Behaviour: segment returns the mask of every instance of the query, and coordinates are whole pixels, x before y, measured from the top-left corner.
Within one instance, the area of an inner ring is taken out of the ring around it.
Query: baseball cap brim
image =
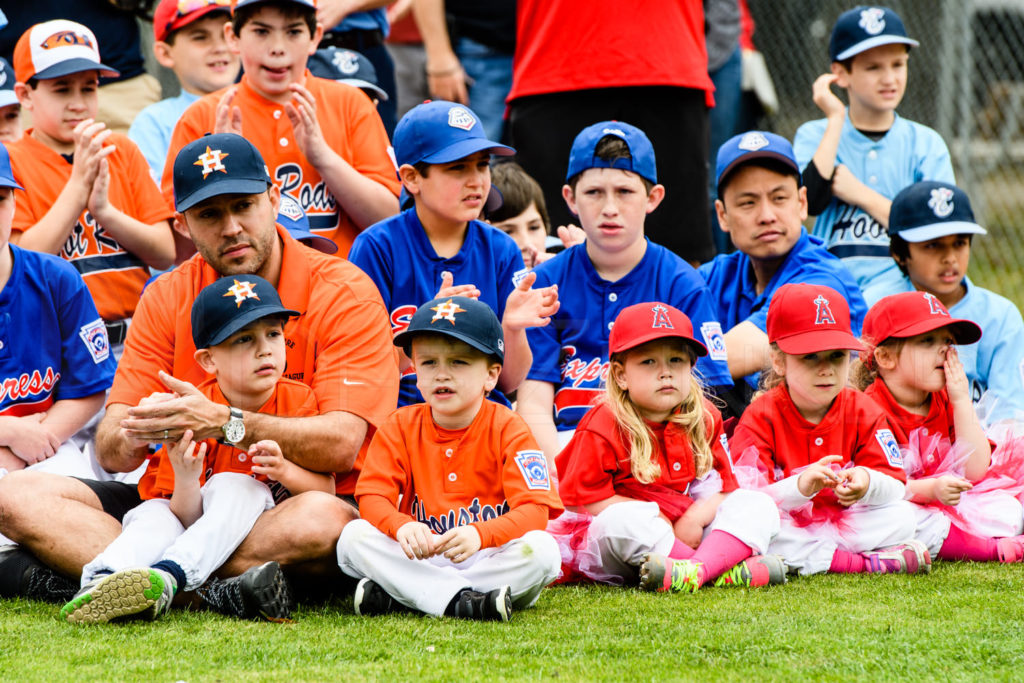
[[[169,25],[161,29],[161,31],[154,30],[154,37],[159,41],[164,41],[171,33],[188,25],[214,12],[222,12],[230,15],[230,7],[223,5],[208,5],[183,16],[180,17]]]
[[[987,234],[986,230],[976,223],[964,221],[951,221],[947,222],[941,222],[909,229],[897,231],[897,235],[907,242],[916,243],[928,241],[951,235],[966,234]]]
[[[106,65],[80,57],[64,60],[30,76],[40,80],[57,78],[87,71],[98,71],[100,76],[112,78],[119,76],[120,72]]]
[[[892,331],[888,338],[908,338],[946,327],[950,328],[956,344],[972,344],[980,340],[982,336],[982,329],[975,323],[968,320],[931,316],[929,319],[910,324],[905,327]]]
[[[850,333],[840,330],[813,330],[792,335],[774,340],[782,351],[789,354],[800,355],[835,350],[851,350],[862,351],[864,347],[862,343]]]
[[[497,356],[503,362],[504,355],[501,350],[487,347],[478,340],[454,330],[447,330],[443,328],[433,328],[427,329],[405,330],[394,337],[393,344],[398,347],[402,348],[406,355],[411,357],[411,344],[414,336],[419,335],[436,334],[451,337],[463,342],[485,354]]]
[[[664,327],[651,330],[645,334],[635,337],[630,337],[628,341],[628,346],[624,346],[619,348],[609,348],[609,353],[617,353],[635,348],[653,340],[667,338],[676,338],[680,339],[692,347],[698,357],[702,357],[708,355],[708,350],[704,344],[691,337],[680,334],[666,334]]]
[[[14,177],[6,177],[0,174],[0,187],[11,188],[22,190],[25,189],[12,178]]]
[[[834,57],[833,61],[841,62],[863,52],[878,46],[890,44],[904,44],[913,47],[918,47],[920,42],[906,37],[893,35],[879,35],[862,41],[848,48]]]
[[[13,90],[0,89],[0,107],[4,107],[19,103],[19,99]]]
[[[362,89],[372,90],[381,101],[386,101],[389,99],[387,93],[377,85],[365,80],[359,79],[338,79],[338,82]]]
[[[253,195],[265,193],[271,184],[266,179],[236,178],[228,178],[205,185],[189,195],[181,198],[177,201],[175,207],[178,212],[184,212],[199,203],[212,197],[228,194]]]
[[[214,346],[221,343],[233,334],[256,320],[276,315],[282,315],[290,317],[299,316],[300,312],[282,307],[272,306],[260,306],[232,319],[213,334],[208,342],[208,346]]]
[[[754,159],[771,159],[779,162],[791,169],[800,177],[800,169],[793,160],[784,154],[775,151],[767,150],[760,150],[746,153],[736,158],[719,173],[716,184],[716,189],[720,198],[721,198],[723,182],[739,166],[747,163]]]
[[[448,163],[459,160],[483,150],[490,150],[491,155],[502,156],[512,156],[516,154],[516,149],[482,138],[471,138],[457,141],[417,161],[435,164]]]
[[[290,228],[288,228],[290,235],[295,239],[300,241],[309,240],[308,246],[323,253],[330,254],[335,254],[338,250],[338,246],[334,241],[327,237],[311,232]]]

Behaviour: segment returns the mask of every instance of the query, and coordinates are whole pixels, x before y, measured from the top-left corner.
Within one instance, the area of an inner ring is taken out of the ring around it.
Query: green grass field
[[[650,595],[633,590],[601,587],[557,587],[545,591],[535,609],[516,613],[511,624],[480,623],[410,616],[362,618],[352,615],[350,599],[299,610],[291,624],[241,622],[206,613],[176,611],[156,623],[143,622],[76,627],[57,621],[57,606],[25,601],[0,601],[0,679],[13,681],[98,680],[193,681],[275,680],[523,680],[613,681],[630,680],[1019,680],[1024,677],[1024,567],[938,562],[929,576],[824,576],[791,579],[789,585],[764,589],[704,589],[696,595]]]

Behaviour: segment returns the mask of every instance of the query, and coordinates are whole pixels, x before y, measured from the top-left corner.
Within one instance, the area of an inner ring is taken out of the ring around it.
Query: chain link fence
[[[973,241],[970,275],[975,282],[1005,295],[1024,311],[1024,0],[893,0],[887,4],[902,16],[909,35],[922,44],[911,52],[907,90],[898,112],[903,116],[936,129],[949,145],[958,185],[968,192],[978,221],[990,233]],[[811,99],[811,86],[817,75],[829,71],[828,44],[834,19],[856,3],[836,0],[747,0],[756,25],[754,42],[765,58],[778,95],[779,109],[761,124],[791,139],[800,123],[823,116]]]

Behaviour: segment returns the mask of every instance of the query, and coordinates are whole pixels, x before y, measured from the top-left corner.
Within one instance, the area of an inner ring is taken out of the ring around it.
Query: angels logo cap
[[[680,338],[691,346],[698,357],[706,356],[708,352],[706,346],[695,338],[691,320],[681,311],[669,305],[659,302],[647,302],[632,305],[620,311],[613,324],[609,338],[609,353],[619,353],[636,347],[653,340],[663,338]]]
[[[382,101],[388,100],[388,95],[383,89],[379,87],[375,68],[368,58],[356,51],[331,46],[326,48],[319,49],[308,59],[307,66],[314,76],[347,84],[365,90],[369,90],[378,99]]]
[[[397,166],[422,162],[433,164],[450,163],[484,150],[499,156],[511,156],[516,153],[514,149],[488,139],[476,114],[466,106],[443,100],[426,101],[409,110],[396,125],[393,137],[393,145]]]
[[[425,333],[437,333],[457,339],[486,354],[496,357],[500,363],[504,360],[504,345],[502,328],[495,313],[486,303],[465,297],[454,296],[434,299],[420,306],[413,315],[406,329],[394,337],[393,343],[404,350],[406,354],[411,357],[411,344],[415,335]]]
[[[858,6],[841,14],[834,25],[830,40],[829,51],[831,61],[843,61],[872,48],[882,45],[898,43],[914,47],[919,45],[918,41],[908,38],[902,19],[891,8],[881,7]]]
[[[213,12],[219,11],[229,14],[232,0],[161,0],[154,11],[153,18],[154,37],[156,41],[164,41],[173,32]]]
[[[586,170],[593,168],[612,168],[633,172],[653,183],[657,183],[656,159],[653,146],[646,134],[638,128],[625,122],[610,120],[593,124],[583,129],[576,137],[572,145],[566,177],[567,181]],[[609,161],[596,156],[595,151],[600,140],[610,134],[623,140],[629,149],[631,158],[621,158]]]
[[[10,157],[4,143],[0,142],[0,187],[5,187],[19,189],[23,189],[21,185],[14,179]]]
[[[963,234],[987,234],[986,230],[976,223],[967,194],[955,185],[933,181],[922,181],[906,187],[896,195],[891,204],[888,231],[890,236],[897,235],[908,242],[924,242],[950,235]]]
[[[31,79],[51,79],[85,71],[96,70],[103,77],[118,77],[119,71],[101,63],[98,43],[92,31],[80,23],[62,19],[57,19],[33,25],[25,31],[17,42],[13,55],[14,69],[18,83],[26,83]]]
[[[731,138],[721,145],[717,153],[716,166],[716,181],[718,198],[721,198],[729,175],[740,166],[754,159],[774,159],[792,170],[797,178],[798,186],[802,182],[800,171],[792,146],[787,139],[774,133],[763,131],[748,131]]]
[[[231,133],[207,134],[188,144],[179,151],[174,161],[173,176],[175,207],[177,211],[182,212],[209,198],[225,194],[259,194],[265,192],[272,182],[264,160],[254,145],[241,136]]]
[[[822,285],[790,283],[782,286],[772,296],[767,317],[767,333],[770,342],[776,343],[781,350],[790,354],[804,354],[843,349],[862,350],[862,344],[852,333],[849,306],[844,297],[832,288]]]
[[[203,288],[195,299],[191,311],[192,336],[196,349],[202,349],[217,345],[250,323],[268,316],[299,316],[299,312],[284,307],[276,290],[267,280],[255,275],[237,275],[223,277]]]
[[[868,312],[864,319],[863,335],[868,344],[877,345],[891,338],[904,338],[911,337],[948,326],[957,344],[971,344],[979,341],[982,335],[982,330],[977,324],[969,320],[952,318],[945,306],[932,293],[917,291],[889,295],[879,300]]]

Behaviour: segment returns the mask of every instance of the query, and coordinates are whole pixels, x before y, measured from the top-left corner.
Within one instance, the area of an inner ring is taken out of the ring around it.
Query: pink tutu
[[[590,538],[589,529],[594,517],[586,512],[580,513],[566,511],[561,515],[548,523],[546,530],[557,542],[562,557],[562,564],[559,576],[553,583],[590,583],[594,582],[618,585],[624,585],[623,577],[606,573],[603,569],[600,551],[596,541]]]

